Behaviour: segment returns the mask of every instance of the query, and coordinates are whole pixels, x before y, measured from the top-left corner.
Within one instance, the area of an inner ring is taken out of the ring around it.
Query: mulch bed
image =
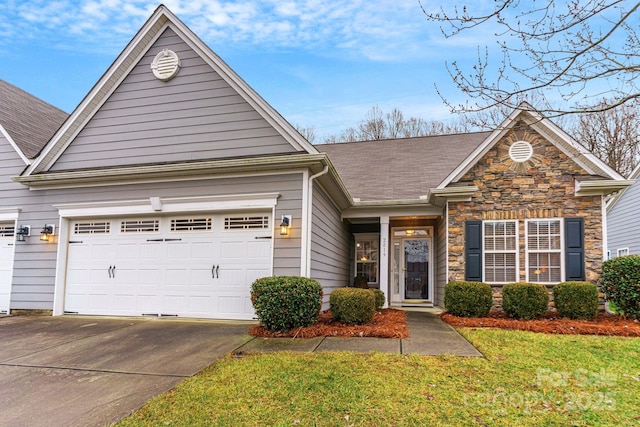
[[[261,337],[275,338],[280,337],[312,338],[321,336],[348,337],[368,337],[391,338],[408,338],[409,332],[406,323],[406,312],[394,309],[383,309],[375,313],[373,321],[369,324],[363,325],[346,325],[336,321],[329,310],[320,314],[318,321],[308,327],[300,327],[288,332],[270,332],[261,325],[252,326],[249,331],[250,335]]]
[[[439,316],[450,325],[458,327],[489,327],[516,330],[521,330],[554,334],[612,335],[630,337],[640,337],[640,322],[632,319],[625,319],[620,316],[601,313],[593,320],[573,320],[557,317],[552,313],[540,319],[530,320],[518,320],[510,318],[503,312],[499,311],[490,312],[489,317],[479,318],[470,318],[458,317],[445,312]]]

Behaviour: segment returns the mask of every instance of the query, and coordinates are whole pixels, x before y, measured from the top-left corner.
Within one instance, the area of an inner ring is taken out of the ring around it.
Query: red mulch
[[[445,312],[440,315],[443,320],[453,326],[466,327],[490,327],[514,330],[523,330],[527,331],[560,334],[607,335],[634,337],[640,337],[640,322],[632,319],[625,319],[617,315],[601,313],[593,320],[573,320],[557,317],[552,313],[540,319],[530,320],[518,320],[508,317],[503,311],[490,312],[489,317],[479,318],[468,318],[458,317]]]
[[[364,325],[347,325],[337,322],[332,316],[331,312],[328,310],[320,314],[318,321],[308,327],[297,328],[289,332],[270,332],[261,325],[252,326],[249,331],[250,335],[273,338],[284,337],[311,338],[321,336],[350,337],[369,337],[392,338],[407,338],[409,334],[406,324],[406,312],[394,309],[383,309],[375,313],[372,323]]]

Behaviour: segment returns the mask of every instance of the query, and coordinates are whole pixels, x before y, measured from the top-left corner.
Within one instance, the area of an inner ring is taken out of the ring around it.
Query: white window
[[[368,283],[373,284],[378,283],[379,237],[377,234],[355,234],[355,270],[356,276],[362,276],[367,278]]]
[[[617,250],[617,255],[618,257],[625,256],[629,255],[629,248],[622,248]]]
[[[490,283],[506,283],[518,281],[518,223],[514,220],[508,220],[504,221],[483,221],[483,257],[484,281]]]
[[[526,225],[527,276],[527,281],[539,283],[557,283],[563,281],[563,252],[562,219],[536,219],[534,220],[527,220]]]

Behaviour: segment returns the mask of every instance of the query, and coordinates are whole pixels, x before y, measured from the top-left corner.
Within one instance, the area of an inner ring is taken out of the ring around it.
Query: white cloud
[[[381,61],[405,59],[407,55],[428,55],[424,48],[428,24],[416,0],[346,0],[338,2],[320,0],[165,0],[165,5],[207,42],[214,40],[218,43],[240,43],[255,48],[267,47],[271,49],[299,48],[308,50],[325,49],[337,55],[359,57]],[[41,39],[67,39],[64,44],[80,50],[116,52],[129,40],[157,6],[149,0],[25,0],[9,4],[3,9],[4,18],[0,18],[0,32],[12,28],[14,38],[26,33]],[[4,38],[0,45],[11,41]]]

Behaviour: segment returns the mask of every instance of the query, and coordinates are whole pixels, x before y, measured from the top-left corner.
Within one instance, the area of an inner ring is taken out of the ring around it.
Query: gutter
[[[306,257],[305,276],[310,278],[310,274],[311,250],[312,218],[313,202],[313,181],[317,178],[328,173],[329,169],[329,165],[325,165],[323,170],[309,177],[308,182],[308,189],[307,196],[308,194],[307,205],[307,226],[305,231],[306,247]]]

